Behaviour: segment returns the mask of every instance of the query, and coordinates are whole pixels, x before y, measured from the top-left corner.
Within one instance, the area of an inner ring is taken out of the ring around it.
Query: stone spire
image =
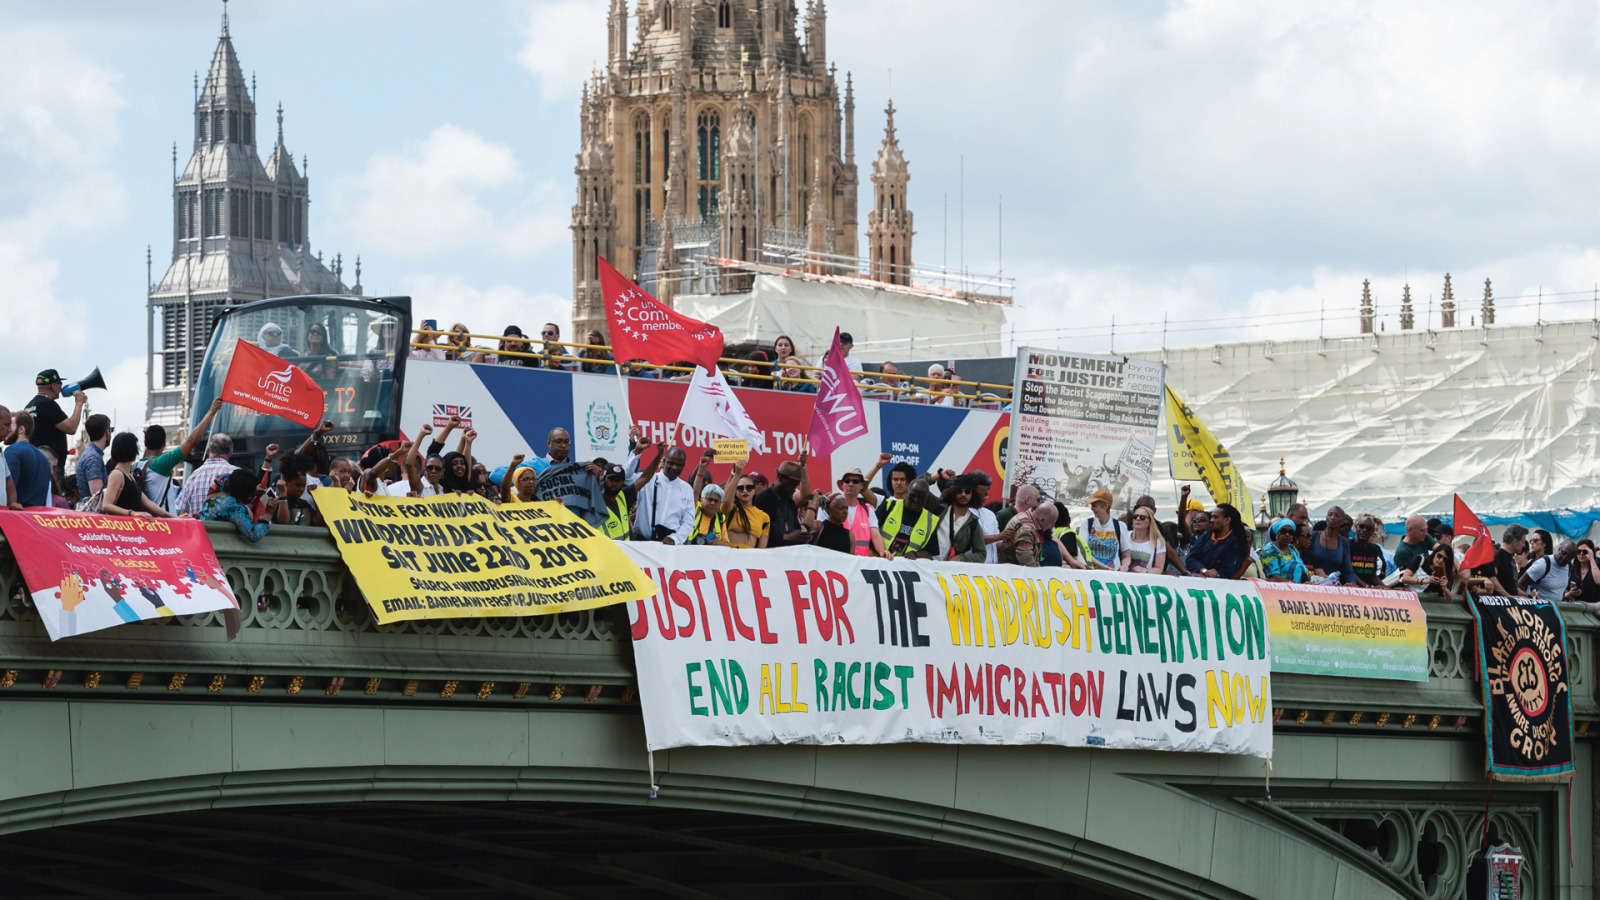
[[[674,216],[664,216],[662,226],[662,240],[657,260],[656,299],[668,307],[672,308],[677,286],[679,262],[678,255],[675,245]]]
[[[806,54],[809,62],[815,68],[820,69],[826,66],[826,13],[824,0],[808,0],[806,20]]]
[[[1400,319],[1400,326],[1402,330],[1412,330],[1414,326],[1414,318],[1412,300],[1408,282],[1404,287]]]
[[[574,172],[577,177],[577,197],[572,209],[571,229],[574,241],[576,275],[574,289],[573,332],[581,335],[592,329],[607,333],[607,321],[597,259],[614,260],[617,229],[617,215],[614,199],[614,166],[611,145],[603,139],[601,99],[591,96],[586,86],[582,100],[582,145]]]
[[[1441,328],[1451,328],[1456,326],[1456,305],[1454,300],[1450,274],[1446,273],[1444,279],[1444,285],[1441,304]]]
[[[807,215],[807,250],[810,257],[806,267],[807,271],[813,274],[823,274],[829,269],[822,257],[829,252],[828,241],[828,226],[829,222],[822,199],[823,191],[819,175],[814,177],[810,190],[811,200]]]
[[[1360,312],[1360,333],[1365,334],[1370,334],[1374,332],[1374,325],[1375,317],[1369,279],[1364,278]]]
[[[756,259],[757,222],[755,204],[758,173],[753,124],[745,96],[742,92],[738,104],[732,114],[722,159],[722,181],[720,206],[721,252],[724,257],[752,261]]]
[[[1495,311],[1491,280],[1486,278],[1482,303],[1481,316],[1482,324],[1486,326],[1494,324],[1495,320]]]
[[[147,296],[153,335],[149,348],[150,387],[148,417],[168,426],[183,421],[197,378],[199,361],[217,314],[222,307],[287,295],[347,293],[337,273],[311,254],[308,227],[309,185],[284,145],[280,105],[277,140],[266,166],[259,157],[256,140],[256,100],[233,45],[224,7],[224,19],[203,84],[195,85],[191,158],[173,183],[173,250],[170,268]]]
[[[873,279],[893,284],[909,285],[912,262],[912,216],[906,205],[909,176],[908,164],[899,146],[894,123],[894,108],[891,99],[885,108],[886,122],[884,139],[873,165],[874,207],[868,218],[868,230],[870,275]]]
[[[608,17],[609,60],[611,78],[620,78],[624,75],[627,63],[628,49],[627,23],[628,15],[626,0],[612,0],[611,7]]]

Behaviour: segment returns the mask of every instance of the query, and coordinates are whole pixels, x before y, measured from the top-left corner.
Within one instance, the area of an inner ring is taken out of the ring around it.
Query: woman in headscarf
[[[281,326],[275,323],[269,322],[262,326],[258,333],[258,347],[278,357],[294,356],[298,355],[284,340],[284,332]]]
[[[1307,581],[1307,571],[1304,563],[1294,545],[1297,527],[1293,520],[1277,519],[1269,529],[1269,540],[1258,553],[1263,575],[1268,581],[1300,583]]]
[[[538,475],[532,466],[522,465],[527,455],[519,453],[513,457],[512,463],[501,480],[501,503],[526,503],[534,501],[537,487]]]

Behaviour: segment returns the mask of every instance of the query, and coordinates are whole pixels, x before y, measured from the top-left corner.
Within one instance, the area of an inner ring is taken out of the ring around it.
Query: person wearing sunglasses
[[[1589,604],[1592,611],[1600,607],[1600,561],[1597,561],[1595,543],[1586,537],[1577,543],[1576,562],[1572,568],[1571,577],[1565,599],[1571,602],[1578,602]]]
[[[726,538],[730,545],[736,548],[753,548],[764,549],[768,547],[770,528],[770,517],[753,503],[757,486],[753,478],[743,472],[745,461],[734,462],[728,491],[721,501],[720,511],[726,522]]]
[[[1139,505],[1132,512],[1128,548],[1122,564],[1122,571],[1135,573],[1160,574],[1164,572],[1166,559],[1166,546],[1157,526],[1153,506]]]
[[[1383,588],[1383,580],[1389,574],[1381,543],[1377,539],[1381,528],[1372,516],[1362,516],[1354,525],[1354,535],[1349,544],[1349,557],[1356,584],[1364,587]]]
[[[258,333],[258,347],[281,358],[299,356],[300,354],[289,346],[284,340],[284,329],[276,323],[268,322],[262,326]]]
[[[858,467],[850,467],[838,480],[837,485],[847,501],[849,510],[845,524],[852,537],[853,553],[857,555],[888,559],[892,557],[885,547],[875,511],[864,498],[867,480]]]
[[[1260,550],[1258,555],[1263,576],[1269,581],[1280,582],[1301,583],[1308,580],[1307,568],[1294,546],[1295,536],[1299,527],[1294,521],[1286,518],[1280,518],[1273,523],[1269,530],[1270,539]]]
[[[545,356],[544,366],[550,369],[562,369],[566,367],[564,362],[556,357],[568,355],[565,348],[559,344],[560,338],[560,327],[554,323],[546,323],[541,328],[540,337],[544,341],[542,351]]]

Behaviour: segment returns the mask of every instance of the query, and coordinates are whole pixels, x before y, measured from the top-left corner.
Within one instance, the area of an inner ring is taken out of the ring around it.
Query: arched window
[[[635,160],[634,183],[639,184],[649,184],[652,180],[652,152],[651,125],[648,116],[640,115],[634,121],[635,137]]]
[[[240,113],[236,110],[230,110],[228,114],[229,129],[228,132],[228,141],[231,143],[242,143],[242,133],[240,119]]]
[[[702,222],[716,215],[720,190],[720,115],[715,109],[706,109],[701,112],[697,120],[696,143],[696,179],[700,182],[697,192],[699,214]]]
[[[896,271],[896,249],[892,244],[889,249],[889,276],[888,280],[892,283],[898,282]]]
[[[664,6],[662,19],[663,23],[663,28],[666,32],[675,30],[675,14],[674,4],[670,2]]]
[[[718,28],[731,28],[732,24],[731,5],[729,0],[721,0],[718,7]]]

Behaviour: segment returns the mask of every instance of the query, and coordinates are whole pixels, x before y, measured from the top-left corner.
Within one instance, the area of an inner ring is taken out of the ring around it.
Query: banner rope
[[[647,747],[647,756],[649,772],[650,791],[649,794],[650,799],[658,799],[659,788],[656,782],[653,751]]]
[[[1269,802],[1271,801],[1270,780],[1272,772],[1272,759],[1268,757],[1263,761],[1265,786],[1265,799]]]

